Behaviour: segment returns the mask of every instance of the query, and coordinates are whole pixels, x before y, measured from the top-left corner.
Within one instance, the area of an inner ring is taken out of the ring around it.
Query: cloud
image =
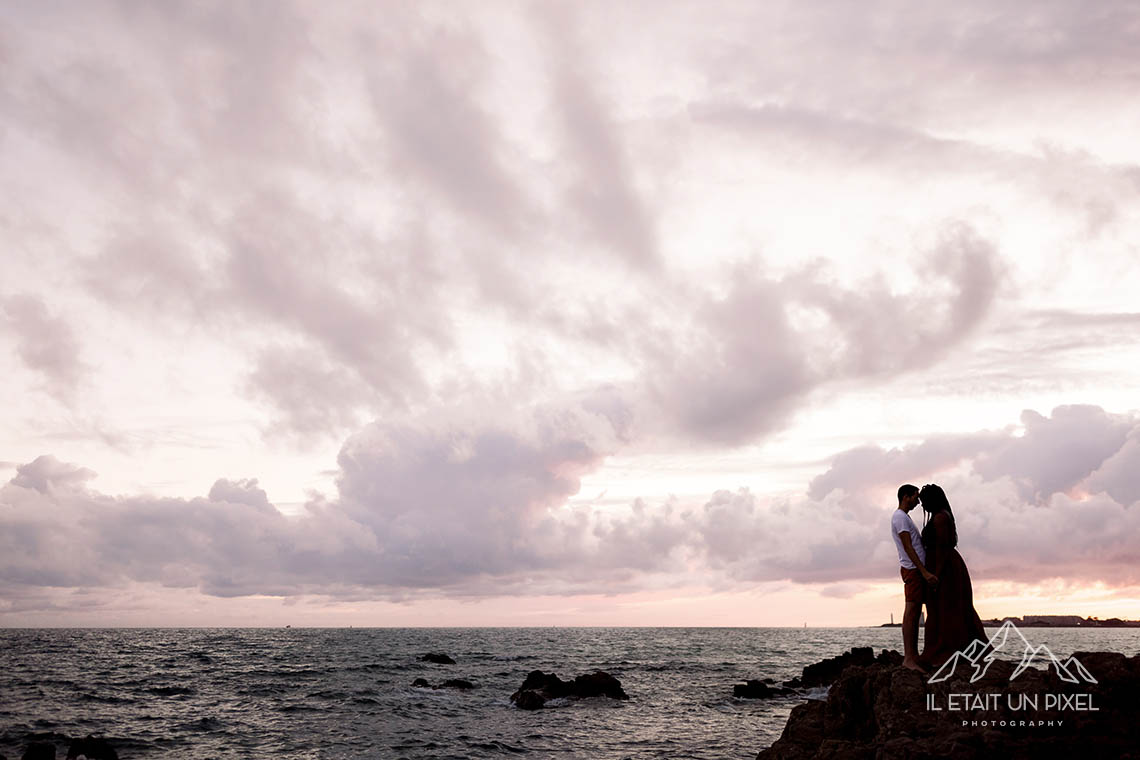
[[[939,124],[925,126],[908,121],[894,122],[851,117],[847,111],[820,110],[750,99],[689,104],[688,113],[701,132],[722,131],[738,138],[730,145],[747,156],[763,156],[766,164],[798,171],[834,171],[837,166],[861,175],[888,178],[901,183],[931,182],[932,178],[998,186],[1014,183],[1032,197],[1043,197],[1059,208],[1084,220],[1085,232],[1093,236],[1119,218],[1119,207],[1140,190],[1136,165],[1099,159],[1086,150],[1066,149],[1047,143],[1038,143],[1030,149],[1002,147],[960,137],[952,138],[939,135]]]
[[[670,220],[683,213],[672,192],[703,177],[704,140],[653,98],[670,70],[644,72],[615,52],[609,35],[625,33],[610,17],[637,10],[579,8],[456,18],[429,8],[389,9],[382,23],[360,18],[355,7],[314,16],[304,7],[137,8],[108,4],[77,11],[91,29],[49,40],[26,23],[11,45],[11,94],[1,102],[19,135],[43,137],[27,168],[30,177],[39,160],[86,167],[69,173],[98,232],[57,247],[80,261],[78,283],[133,334],[157,323],[223,345],[233,354],[234,388],[274,416],[265,433],[295,441],[346,436],[364,419],[423,415],[461,378],[471,396],[499,395],[531,402],[608,383],[618,387],[643,434],[714,445],[744,445],[786,426],[820,389],[868,382],[934,365],[971,338],[988,317],[1007,272],[997,242],[963,221],[924,220],[945,230],[933,247],[906,255],[917,286],[900,291],[892,274],[868,266],[861,280],[845,282],[819,264],[767,265],[749,241],[736,262],[696,275],[669,259],[678,247]],[[960,145],[968,140],[933,136],[921,119],[926,90],[905,88],[909,101],[874,117],[848,102],[846,85],[793,55],[807,87],[774,99],[768,68],[727,66],[733,60],[753,61],[755,49],[718,44],[713,56],[705,33],[742,15],[746,24],[767,18],[767,9],[714,13],[697,28],[676,8],[643,21],[661,30],[685,76],[677,113],[762,127],[812,144],[837,143],[856,154],[876,156],[900,143],[921,159],[959,165],[970,150],[985,163],[1002,151]],[[837,10],[834,18],[796,9],[786,23],[818,27],[820,52],[840,70],[842,53],[867,66],[892,68],[914,41],[905,35],[868,62],[836,18],[867,28],[863,14]],[[55,230],[54,206],[17,199],[26,215]],[[896,19],[906,34],[931,35],[930,18]],[[954,15],[954,28],[973,39],[975,10]],[[22,6],[9,14],[45,14],[51,24],[63,24],[63,12]],[[766,23],[753,30],[783,49],[791,44]],[[494,351],[510,356],[487,369],[483,356]],[[529,373],[505,367],[525,352]],[[630,92],[634,81],[646,84],[648,95]],[[694,87],[690,77],[724,86]],[[842,260],[856,249],[824,253]]]
[[[895,561],[895,549],[884,526],[900,483],[940,482],[946,489],[958,520],[960,548],[977,579],[1033,583],[1052,578],[1126,586],[1140,578],[1132,569],[1134,537],[1140,526],[1136,477],[1140,420],[1133,416],[1109,414],[1097,406],[1070,406],[1055,408],[1049,418],[1029,410],[1023,414],[1023,428],[929,437],[921,443],[896,449],[864,446],[837,453],[828,470],[812,480],[805,499],[761,497],[746,490],[719,492],[685,519],[684,535],[698,548],[702,564],[738,581],[778,580],[832,583],[885,577]]]
[[[646,206],[636,188],[634,172],[627,149],[622,143],[621,130],[611,115],[614,107],[606,103],[594,82],[599,78],[590,71],[589,51],[576,38],[576,20],[568,17],[566,7],[545,20],[553,54],[552,69],[551,106],[559,114],[565,149],[573,177],[565,191],[565,197],[591,235],[635,269],[644,268],[655,269],[661,265],[652,213]]]
[[[351,371],[327,359],[319,349],[307,346],[290,348],[281,346],[263,348],[257,356],[254,369],[248,379],[248,391],[253,397],[266,399],[278,412],[277,422],[270,427],[269,434],[301,440],[353,427],[358,417],[357,410],[368,405],[373,393],[367,382]]]
[[[997,256],[991,245],[964,224],[948,224],[936,248],[925,255],[917,273],[921,279],[911,292],[895,293],[874,276],[862,286],[844,286],[828,279],[826,270],[815,266],[779,279],[765,278],[757,265],[737,267],[731,288],[723,297],[697,292],[691,320],[672,335],[658,335],[646,346],[647,385],[663,419],[671,420],[682,435],[735,445],[778,429],[813,390],[827,384],[911,372],[937,363],[971,334],[987,315],[1002,277]],[[811,318],[798,325],[792,318],[806,312]]]
[[[1088,407],[1062,407],[1040,420],[1027,413],[1028,429],[936,437],[922,444],[869,456],[869,449],[841,453],[806,496],[757,495],[746,489],[717,491],[704,504],[636,501],[624,509],[567,506],[583,475],[594,470],[619,443],[610,419],[578,400],[556,407],[534,408],[508,418],[476,414],[422,421],[419,426],[371,424],[347,441],[339,458],[336,499],[312,499],[301,516],[285,517],[255,480],[218,480],[205,498],[179,499],[105,495],[91,488],[92,471],[45,456],[23,466],[1,491],[0,583],[25,600],[39,587],[110,587],[135,582],[196,589],[213,596],[322,594],[331,598],[402,599],[428,594],[462,598],[529,593],[615,593],[695,582],[738,588],[777,580],[828,584],[828,595],[848,599],[865,582],[887,578],[897,559],[886,526],[901,471],[916,483],[936,480],[946,488],[958,520],[960,547],[976,580],[1034,583],[1052,578],[1117,585],[1140,582],[1133,538],[1140,529],[1140,511],[1112,494],[1135,496],[1133,473],[1139,420]],[[1073,427],[1077,418],[1107,420],[1098,430],[1110,454],[1065,492],[1047,491],[1027,473],[1026,463],[1054,465],[1053,433]],[[1128,427],[1126,439],[1117,438],[1117,426]]]
[[[1133,508],[1140,499],[1140,430],[1133,428],[1122,446],[1103,460],[1083,484],[1089,493],[1105,493],[1120,505]]]
[[[647,417],[670,416],[663,429],[716,442],[740,443],[781,426],[820,382],[873,376],[899,364],[882,345],[954,344],[986,310],[998,277],[994,247],[964,226],[955,227],[921,267],[930,315],[870,279],[854,289],[827,282],[808,270],[789,280],[746,265],[704,283],[666,266],[660,227],[664,207],[644,190],[665,176],[646,161],[644,137],[616,107],[623,83],[605,76],[613,62],[597,43],[597,16],[589,10],[535,12],[512,23],[554,38],[556,44],[515,50],[528,65],[500,61],[498,30],[476,22],[449,22],[427,9],[391,10],[383,24],[362,23],[349,8],[313,19],[304,8],[130,8],[112,4],[79,11],[90,23],[89,33],[48,46],[28,24],[11,46],[11,94],[2,104],[20,134],[43,135],[40,158],[83,163],[73,182],[86,191],[83,207],[107,232],[82,248],[80,283],[102,303],[137,327],[139,316],[197,328],[248,358],[242,390],[278,413],[271,432],[346,434],[365,415],[416,414],[434,400],[441,365],[463,373],[465,327],[472,314],[499,315],[543,359],[597,345],[631,350],[622,360],[641,373],[625,391],[653,399]],[[641,281],[631,291],[576,292],[565,283],[603,282],[616,263]],[[554,374],[519,383],[513,394],[532,400],[569,389]],[[818,311],[828,322],[821,331],[805,330],[788,318],[792,309]],[[59,12],[24,7],[8,11],[63,23]]]
[[[827,586],[820,590],[820,594],[825,597],[839,599],[849,599],[854,597],[866,589],[866,586],[860,584],[841,583]]]
[[[979,456],[973,467],[982,477],[990,480],[1006,477],[1017,483],[1023,499],[1039,502],[1047,500],[1056,493],[1067,492],[1082,483],[1111,457],[1120,452],[1136,422],[1128,418],[1108,414],[1098,406],[1058,406],[1049,419],[1029,409],[1022,414],[1023,436],[1008,441],[998,449]]]
[[[876,445],[869,445],[847,450],[833,457],[828,470],[812,479],[807,493],[814,500],[822,500],[835,490],[862,491],[895,483],[900,485],[916,478],[918,473],[934,474],[953,469],[963,461],[983,455],[1008,440],[1008,433],[996,432],[968,435],[951,435],[931,436],[920,444],[906,448],[886,450]]]
[[[9,331],[15,339],[17,352],[27,368],[42,376],[44,391],[61,403],[70,404],[75,400],[75,396],[86,377],[88,369],[81,359],[79,341],[70,323],[50,312],[42,298],[36,295],[20,294],[0,299],[0,310]]]
[[[532,224],[535,213],[519,183],[510,170],[508,154],[512,147],[504,141],[498,119],[477,98],[489,69],[490,56],[480,39],[466,30],[431,25],[411,14],[403,14],[404,30],[396,26],[369,29],[359,35],[373,111],[385,143],[386,161],[397,175],[409,178],[445,200],[457,211],[500,235],[516,236]]]
[[[0,492],[4,532],[0,581],[19,586],[99,586],[135,582],[198,588],[217,597],[254,594],[291,595],[310,590],[328,594],[397,597],[423,590],[452,588],[459,594],[490,576],[521,584],[528,575],[567,569],[572,576],[606,550],[589,546],[591,521],[566,513],[565,500],[578,491],[580,474],[591,470],[614,444],[616,433],[605,415],[574,404],[483,424],[427,421],[420,428],[368,426],[346,443],[339,459],[338,497],[334,502],[311,501],[301,517],[289,519],[273,506],[255,480],[217,480],[206,498],[158,499],[141,496],[111,497],[87,487],[95,473],[45,456],[18,468],[16,476]]]
[[[17,466],[17,474],[10,482],[14,485],[47,494],[56,488],[73,489],[79,487],[96,476],[95,472],[88,469],[60,461],[50,455],[43,455],[29,463]]]

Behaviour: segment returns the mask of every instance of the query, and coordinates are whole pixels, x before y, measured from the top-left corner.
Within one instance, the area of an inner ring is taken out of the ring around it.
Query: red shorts
[[[900,567],[901,574],[904,584],[905,602],[924,602],[925,582],[919,570],[916,567],[911,569]]]

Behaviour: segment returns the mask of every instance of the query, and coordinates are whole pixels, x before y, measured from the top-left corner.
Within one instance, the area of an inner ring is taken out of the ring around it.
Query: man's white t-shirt
[[[896,509],[892,515],[891,524],[891,534],[897,548],[901,567],[908,569],[915,569],[915,565],[907,555],[899,534],[907,531],[911,537],[911,543],[920,562],[925,566],[926,562],[926,557],[919,530],[909,515],[901,509]]]

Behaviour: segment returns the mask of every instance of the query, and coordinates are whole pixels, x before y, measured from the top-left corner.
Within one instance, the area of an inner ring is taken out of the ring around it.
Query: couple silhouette
[[[957,651],[964,648],[976,639],[987,640],[980,618],[973,606],[971,581],[966,565],[956,548],[958,540],[954,516],[944,490],[939,485],[929,484],[920,489],[910,483],[898,488],[898,509],[892,514],[891,532],[898,551],[905,601],[902,629],[904,645],[904,666],[926,674],[939,667]],[[923,603],[927,608],[923,651],[917,652],[918,625]],[[920,503],[928,519],[920,532],[909,514]]]

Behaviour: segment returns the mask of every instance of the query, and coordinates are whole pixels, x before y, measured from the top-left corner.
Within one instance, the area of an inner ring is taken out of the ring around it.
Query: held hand
[[[924,577],[928,585],[933,589],[937,589],[938,584],[939,580],[937,576],[927,571]]]

